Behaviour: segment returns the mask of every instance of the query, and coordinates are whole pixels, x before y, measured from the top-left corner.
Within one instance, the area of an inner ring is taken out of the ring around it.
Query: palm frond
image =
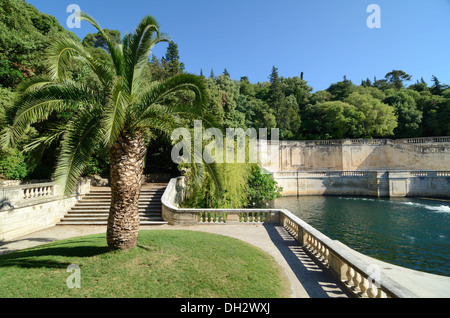
[[[155,18],[151,16],[147,16],[143,18],[133,34],[129,34],[125,37],[124,44],[125,42],[124,54],[127,65],[127,79],[130,86],[130,93],[137,93],[141,87],[142,72],[145,66],[147,65],[149,56],[154,46],[158,43],[168,41],[169,37],[159,32],[159,25]]]
[[[115,141],[117,137],[123,129],[126,121],[128,106],[130,97],[129,97],[124,88],[124,84],[123,80],[119,79],[115,81],[115,82],[111,93],[107,103],[102,121],[102,126],[104,127],[105,131],[104,141],[105,145],[111,145]]]
[[[98,30],[104,39],[107,45],[108,50],[116,70],[116,75],[126,77],[126,66],[124,61],[123,46],[114,42],[111,38],[108,33],[103,30],[96,20],[89,15],[81,11],[80,16],[80,20],[84,20],[88,22]]]
[[[91,156],[100,146],[103,135],[101,126],[98,124],[102,113],[100,108],[98,108],[93,111],[82,111],[66,128],[61,147],[61,151],[55,173],[55,180],[60,190],[60,196],[66,196],[72,194],[76,188],[79,178],[84,171]]]
[[[114,72],[106,65],[101,63],[92,57],[82,45],[82,44],[70,38],[62,36],[58,36],[53,38],[46,52],[46,62],[48,66],[48,72],[50,77],[53,81],[57,80],[61,82],[67,79],[66,74],[74,60],[80,61],[87,64],[97,76],[101,83],[107,87],[111,82],[114,76]]]
[[[157,130],[169,136],[172,132],[172,131],[178,127],[177,123],[173,116],[169,113],[167,111],[163,106],[158,105],[154,105],[151,109],[149,109],[146,115],[146,118],[141,119],[138,123],[129,125],[131,131],[138,128]]]
[[[25,152],[29,153],[34,151],[39,148],[44,148],[49,146],[60,138],[64,133],[66,128],[66,124],[59,124],[50,129],[47,133],[41,135],[33,139],[30,143],[26,144],[23,148],[23,152]]]
[[[23,134],[26,128],[31,124],[47,119],[52,112],[59,111],[72,107],[74,103],[78,103],[87,107],[91,107],[99,102],[91,90],[82,85],[73,83],[67,83],[64,85],[49,85],[42,88],[24,93],[15,101],[18,108],[12,126],[7,130],[2,138],[2,144],[5,146],[9,144],[14,145],[14,141],[19,139]]]
[[[191,90],[195,95],[194,104],[188,107],[175,105],[172,107],[180,107],[180,111],[188,111],[193,114],[199,115],[203,114],[206,108],[208,97],[208,93],[205,85],[202,79],[197,76],[189,74],[179,74],[161,83],[152,86],[147,91],[143,93],[140,99],[140,103],[136,104],[133,108],[133,112],[136,116],[136,120],[144,119],[147,117],[147,113],[152,106],[166,96],[175,92],[182,90]]]
[[[38,75],[33,77],[32,77],[27,80],[22,82],[17,88],[17,92],[20,94],[28,92],[32,90],[37,90],[44,87],[48,85],[54,84],[53,79],[48,75]]]

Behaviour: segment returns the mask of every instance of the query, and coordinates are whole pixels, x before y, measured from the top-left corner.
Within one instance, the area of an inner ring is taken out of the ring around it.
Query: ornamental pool
[[[272,204],[274,208],[285,208],[318,230],[332,239],[338,240],[355,250],[361,253],[392,264],[439,275],[450,276],[450,201],[412,198],[376,198],[333,196],[302,196],[298,197],[285,197],[274,200]]]

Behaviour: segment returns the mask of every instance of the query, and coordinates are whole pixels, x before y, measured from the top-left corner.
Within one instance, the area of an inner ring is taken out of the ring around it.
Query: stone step
[[[93,207],[85,206],[84,207],[74,206],[69,212],[69,213],[76,212],[84,211],[89,212],[107,211],[111,210],[109,205],[105,205],[103,206],[97,206]],[[140,211],[160,211],[162,210],[161,206],[139,206],[138,209]]]
[[[102,195],[94,196],[90,195],[88,196],[84,196],[83,195],[82,200],[111,200],[111,195]],[[142,200],[160,200],[162,197],[162,195],[158,195],[160,194],[156,195],[140,196],[139,198],[140,202]]]
[[[90,196],[99,196],[103,195],[110,196],[112,192],[108,191],[92,191],[89,193],[85,195]],[[140,195],[141,196],[157,195],[161,195],[165,192],[163,191],[150,191],[146,192],[141,192]]]
[[[162,193],[166,190],[164,188],[160,189],[161,188],[157,188],[153,189],[142,189],[140,192],[140,194],[151,193]],[[110,189],[91,189],[90,192],[90,194],[94,194],[109,193],[110,195],[111,191]]]
[[[64,216],[64,218],[83,217],[108,217],[109,215],[109,211],[105,212],[84,212],[78,213],[80,212],[74,213],[70,213]],[[157,211],[148,211],[144,212],[139,212],[139,215],[143,217],[145,216],[154,217],[156,216],[161,217],[161,213]]]
[[[108,216],[97,216],[91,215],[93,216],[85,217],[71,217],[67,216],[62,219],[62,221],[106,221],[108,218]],[[140,220],[143,221],[157,221],[162,220],[161,217],[162,216],[140,216]]]
[[[62,221],[57,224],[58,225],[62,226],[67,225],[78,225],[82,226],[97,225],[107,225],[107,221],[94,221],[91,220],[87,221]],[[167,222],[162,220],[146,221],[141,220],[140,225],[163,225],[167,224]]]
[[[73,211],[78,210],[87,210],[106,209],[110,210],[110,204],[99,204],[95,205],[88,204],[84,205],[76,205],[73,207],[72,208]],[[161,209],[161,203],[157,204],[152,204],[138,205],[138,209]]]
[[[95,189],[94,187],[88,195],[82,197],[61,220],[60,225],[106,225],[110,210],[111,198],[111,192],[109,188],[99,189]],[[142,189],[139,197],[138,208],[141,225],[149,225],[168,224],[162,218],[161,198],[164,192],[165,188],[156,188],[154,189]]]
[[[106,199],[111,200],[111,195],[103,194],[101,195],[92,195],[82,196],[82,199],[85,200],[104,200]],[[161,200],[162,196],[163,195],[157,194],[155,195],[146,195],[142,196],[142,195],[137,199],[141,200]]]
[[[107,206],[93,208],[89,208],[83,207],[85,208],[80,208],[75,206],[68,212],[71,213],[101,213],[106,212],[104,213],[109,213],[111,207]],[[161,207],[139,207],[138,210],[140,212],[160,212],[162,211]]]
[[[106,206],[110,206],[110,201],[108,202],[99,202],[97,201],[87,202],[83,200],[82,200],[78,202],[77,202],[76,206],[83,207],[91,207]],[[138,206],[140,207],[151,206],[159,206],[161,205],[161,201],[160,201],[154,200],[156,201],[146,201],[138,202]]]

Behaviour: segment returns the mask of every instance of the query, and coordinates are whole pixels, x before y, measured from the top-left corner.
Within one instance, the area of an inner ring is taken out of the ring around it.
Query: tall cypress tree
[[[270,76],[269,77],[271,85],[270,84],[269,92],[268,101],[271,108],[275,110],[275,113],[278,118],[278,114],[279,110],[283,108],[283,105],[285,101],[285,98],[284,93],[281,86],[281,81],[278,74],[278,70],[274,65]]]
[[[162,65],[167,75],[167,77],[171,77],[175,75],[180,74],[184,72],[185,67],[184,63],[180,62],[180,58],[178,49],[178,45],[172,41],[170,41],[165,55],[162,59]]]

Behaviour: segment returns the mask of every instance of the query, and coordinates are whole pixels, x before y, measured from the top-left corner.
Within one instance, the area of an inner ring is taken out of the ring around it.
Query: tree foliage
[[[280,128],[280,139],[395,138],[441,136],[450,136],[450,88],[433,75],[429,86],[423,77],[411,83],[413,76],[402,70],[392,70],[382,78],[365,78],[359,86],[346,77],[323,90],[314,91],[303,75],[284,78],[275,65],[267,71],[268,77],[266,81],[254,83],[244,74],[236,81],[226,67],[220,76],[211,68],[209,77],[200,72],[210,99],[205,106],[205,112],[216,119],[218,126],[230,128]],[[168,41],[166,54],[161,57],[152,56],[139,61],[139,73],[127,73],[122,65],[117,64],[119,50],[110,51],[108,41],[115,45],[124,44],[124,40],[134,40],[127,35],[122,39],[119,31],[105,29],[101,32],[89,34],[82,41],[61,26],[54,17],[41,13],[23,0],[2,0],[0,4],[0,101],[1,130],[6,130],[6,123],[18,109],[26,106],[30,102],[25,99],[20,100],[20,108],[14,103],[19,92],[32,89],[46,80],[46,61],[42,54],[50,46],[64,45],[61,38],[72,39],[72,49],[87,53],[82,57],[93,63],[70,63],[71,53],[59,61],[61,67],[53,69],[53,76],[70,80],[73,89],[77,88],[79,99],[87,91],[94,92],[100,99],[105,84],[112,84],[111,96],[116,103],[116,108],[108,107],[109,115],[121,115],[121,103],[137,92],[143,92],[175,75],[187,75],[177,43],[172,40]],[[15,149],[24,153],[28,177],[49,177],[54,171],[63,136],[60,132],[80,110],[75,102],[61,107],[57,106],[37,109],[35,116],[47,115],[48,121],[40,121],[22,129],[27,132]],[[176,171],[176,165],[168,162],[167,151],[172,146],[169,139],[156,132],[147,134],[150,153],[154,154],[146,167],[147,171]],[[196,97],[194,92],[178,91],[169,96],[165,96],[158,102],[165,107],[188,107]],[[94,152],[85,172],[108,174],[108,153]],[[36,135],[47,140],[46,148],[27,146]],[[127,95],[119,95],[121,88],[133,81],[132,76],[139,79],[139,86],[128,85]],[[118,69],[125,82],[115,79],[107,74],[110,68]],[[112,125],[106,140],[113,140],[119,126]],[[180,123],[188,127],[192,125],[190,118],[180,118]],[[16,155],[14,151],[2,154],[4,158]],[[119,122],[129,122],[128,115],[123,115]],[[27,163],[35,155],[43,159]],[[149,102],[153,98],[147,94],[146,98]],[[39,169],[35,169],[37,162],[41,162]],[[52,86],[53,94],[59,88]]]

